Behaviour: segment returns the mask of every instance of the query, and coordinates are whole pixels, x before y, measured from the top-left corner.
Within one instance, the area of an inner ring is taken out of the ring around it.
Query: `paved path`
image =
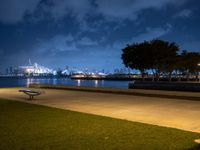
[[[16,100],[53,107],[71,110],[88,113],[106,116],[134,121],[146,123],[153,124],[161,126],[171,127],[200,133],[200,101],[182,100],[170,99],[164,98],[148,97],[128,95],[107,94],[103,93],[84,92],[78,91],[57,90],[47,89],[44,90],[46,93],[40,96],[36,97],[36,100],[31,101],[27,101],[27,96],[22,93],[18,93],[18,88],[6,88],[4,89],[0,89],[0,97],[10,99]]]

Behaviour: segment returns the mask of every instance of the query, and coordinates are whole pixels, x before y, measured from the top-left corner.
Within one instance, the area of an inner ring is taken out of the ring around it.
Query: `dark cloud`
[[[100,69],[105,68],[111,69],[123,66],[120,57],[122,48],[128,43],[139,42],[156,38],[160,38],[178,43],[183,48],[199,51],[200,47],[198,41],[200,33],[199,26],[200,26],[199,9],[200,3],[194,0],[0,0],[0,53],[1,57],[0,62],[1,67],[13,65],[18,65],[26,63],[29,58],[40,63],[53,68],[66,66],[83,67],[91,67]]]
[[[47,2],[51,4],[52,5],[47,5],[43,4],[41,8],[44,12],[48,13],[56,20],[61,19],[67,15],[71,15],[72,16],[78,20],[81,21],[87,14],[90,10],[91,8],[91,4],[89,0],[56,0],[50,0]]]
[[[187,1],[185,0],[178,1],[172,0],[156,0],[158,1],[152,0],[112,0],[96,0],[97,7],[97,11],[104,16],[109,19],[111,18],[118,19],[116,18],[123,19],[129,19],[133,20],[137,19],[138,15],[144,10],[149,9],[161,9],[167,5],[175,5],[175,6],[184,4]]]
[[[1,0],[0,3],[0,21],[4,23],[16,23],[22,21],[25,15],[26,14],[30,14],[34,12],[37,7],[38,4],[40,0]]]
[[[158,27],[154,28],[150,27],[146,27],[145,31],[146,30],[144,33],[140,34],[139,35],[132,38],[131,41],[136,42],[142,42],[146,40],[151,40],[157,38],[159,38],[169,33],[170,33],[171,29],[172,31],[172,26],[169,24],[168,24],[164,27]]]
[[[102,15],[106,18],[112,18],[117,19],[115,18],[124,19],[136,19],[141,12],[146,9],[160,9],[167,5],[180,5],[184,4],[187,0],[176,1],[172,0],[157,0],[159,1],[151,0],[113,0],[94,0],[92,4],[90,0],[50,0],[46,1],[42,0],[1,0],[0,11],[0,21],[7,23],[15,23],[23,20],[25,14],[34,14],[36,10],[40,11],[42,18],[46,17],[42,14],[49,14],[53,19],[57,20],[67,16],[67,15],[71,15],[79,21],[83,21],[89,15]],[[181,13],[186,15],[189,13],[185,11]]]
[[[178,17],[182,18],[186,18],[191,16],[192,14],[192,10],[188,9],[184,9],[182,10],[173,16],[174,18],[178,18]]]

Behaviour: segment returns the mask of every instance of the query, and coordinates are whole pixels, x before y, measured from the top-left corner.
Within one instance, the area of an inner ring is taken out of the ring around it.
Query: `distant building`
[[[39,65],[36,63],[32,64],[34,65],[20,66],[18,68],[18,74],[27,75],[42,75],[49,74],[53,74],[53,70],[43,66]]]

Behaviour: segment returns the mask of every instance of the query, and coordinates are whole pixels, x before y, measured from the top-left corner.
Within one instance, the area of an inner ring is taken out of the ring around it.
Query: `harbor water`
[[[69,78],[65,77],[61,78],[53,77],[30,77],[26,78],[18,77],[0,77],[0,86],[1,88],[6,87],[28,87],[29,84],[34,84],[32,83],[41,84],[59,85],[72,86],[80,86],[93,87],[110,88],[127,89],[128,87],[128,83],[131,81],[119,81],[101,80],[73,80]]]

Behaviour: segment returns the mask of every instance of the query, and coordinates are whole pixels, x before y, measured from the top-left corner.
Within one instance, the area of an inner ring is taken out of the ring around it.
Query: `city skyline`
[[[131,73],[136,74],[138,73],[139,75],[139,71],[134,69],[135,70],[131,70],[125,67],[121,68],[115,68],[111,70],[105,69],[98,70],[94,68],[78,68],[71,66],[66,66],[63,68],[47,68],[47,67],[37,63],[37,62],[32,63],[29,59],[29,63],[23,65],[17,66],[10,66],[5,68],[4,72],[0,72],[0,75],[7,76],[7,75],[14,76],[19,76],[27,74],[35,73],[39,75],[40,74],[51,74],[56,75],[60,70],[62,75],[69,75],[72,73],[89,74],[93,74],[93,73],[97,74],[101,73],[110,74],[126,74]]]
[[[176,42],[179,46],[181,50],[185,50],[200,52],[200,46],[199,39],[200,34],[199,25],[200,2],[196,0],[184,0],[180,1],[168,0],[126,0],[122,1],[118,0],[112,0],[108,1],[104,0],[69,0],[65,1],[61,0],[2,0],[0,3],[0,66],[0,72],[4,71],[6,67],[23,65],[27,63],[28,58],[50,68],[55,68],[69,66],[73,66],[79,68],[94,68],[98,70],[104,69],[113,70],[116,68],[123,68],[121,57],[122,50],[128,43],[139,42],[158,38],[172,42]]]

